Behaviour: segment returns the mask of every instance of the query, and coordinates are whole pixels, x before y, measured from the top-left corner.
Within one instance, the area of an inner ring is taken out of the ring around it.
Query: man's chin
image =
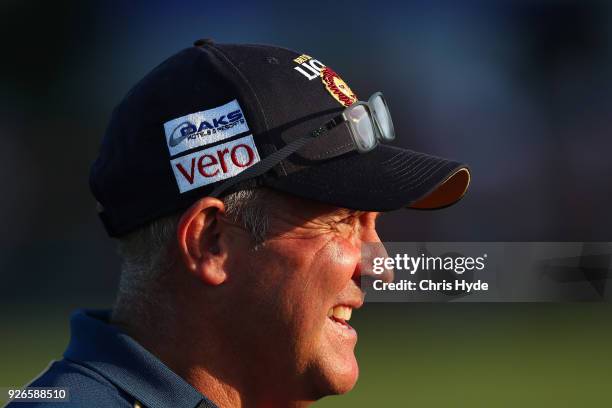
[[[326,317],[319,341],[318,356],[311,366],[309,377],[313,394],[316,399],[331,395],[338,395],[346,393],[355,387],[359,374],[359,368],[354,351],[357,340],[357,333],[352,327],[346,324],[341,325]]]
[[[356,384],[359,374],[359,368],[355,356],[351,355],[350,357],[326,365],[326,369],[319,373],[316,389],[317,399],[327,396],[344,394],[353,389]]]
[[[344,394],[352,390],[356,384],[359,374],[359,368],[355,359],[354,364],[349,371],[338,375],[337,379],[334,385],[333,395],[339,395]]]

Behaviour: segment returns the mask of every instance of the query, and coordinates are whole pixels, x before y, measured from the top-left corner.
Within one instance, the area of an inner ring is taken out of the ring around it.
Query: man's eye
[[[339,220],[333,223],[333,225],[334,229],[340,232],[350,232],[354,230],[355,230],[358,225],[358,223],[356,218],[352,216],[351,216]]]

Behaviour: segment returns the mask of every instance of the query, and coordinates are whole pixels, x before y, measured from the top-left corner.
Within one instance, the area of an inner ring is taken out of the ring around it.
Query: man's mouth
[[[352,307],[344,305],[339,305],[334,307],[330,308],[327,314],[327,317],[336,323],[347,328],[353,329],[347,322],[350,320],[352,313]]]

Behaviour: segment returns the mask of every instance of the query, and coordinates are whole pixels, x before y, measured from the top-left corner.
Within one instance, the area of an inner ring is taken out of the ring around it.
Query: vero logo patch
[[[209,110],[194,113],[177,118],[164,123],[164,128],[168,148],[171,156],[173,156],[188,150],[224,140],[241,133],[249,131],[249,129],[240,106],[236,99],[226,104]]]
[[[205,185],[235,176],[261,160],[251,134],[233,141],[225,143],[202,150],[171,160],[171,164],[180,192],[183,193]]]

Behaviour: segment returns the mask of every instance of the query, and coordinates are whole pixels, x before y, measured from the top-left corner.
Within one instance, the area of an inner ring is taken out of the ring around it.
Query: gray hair
[[[171,303],[166,300],[168,278],[178,258],[176,239],[177,228],[182,212],[157,219],[124,237],[118,239],[118,250],[121,260],[121,275],[113,312],[113,320],[120,321],[147,320],[148,311],[163,309],[165,313],[172,313]],[[254,182],[246,182],[241,189],[224,197],[225,215],[230,221],[243,227],[252,236],[255,250],[264,243],[270,223],[270,197],[273,193],[269,189],[255,187]]]

